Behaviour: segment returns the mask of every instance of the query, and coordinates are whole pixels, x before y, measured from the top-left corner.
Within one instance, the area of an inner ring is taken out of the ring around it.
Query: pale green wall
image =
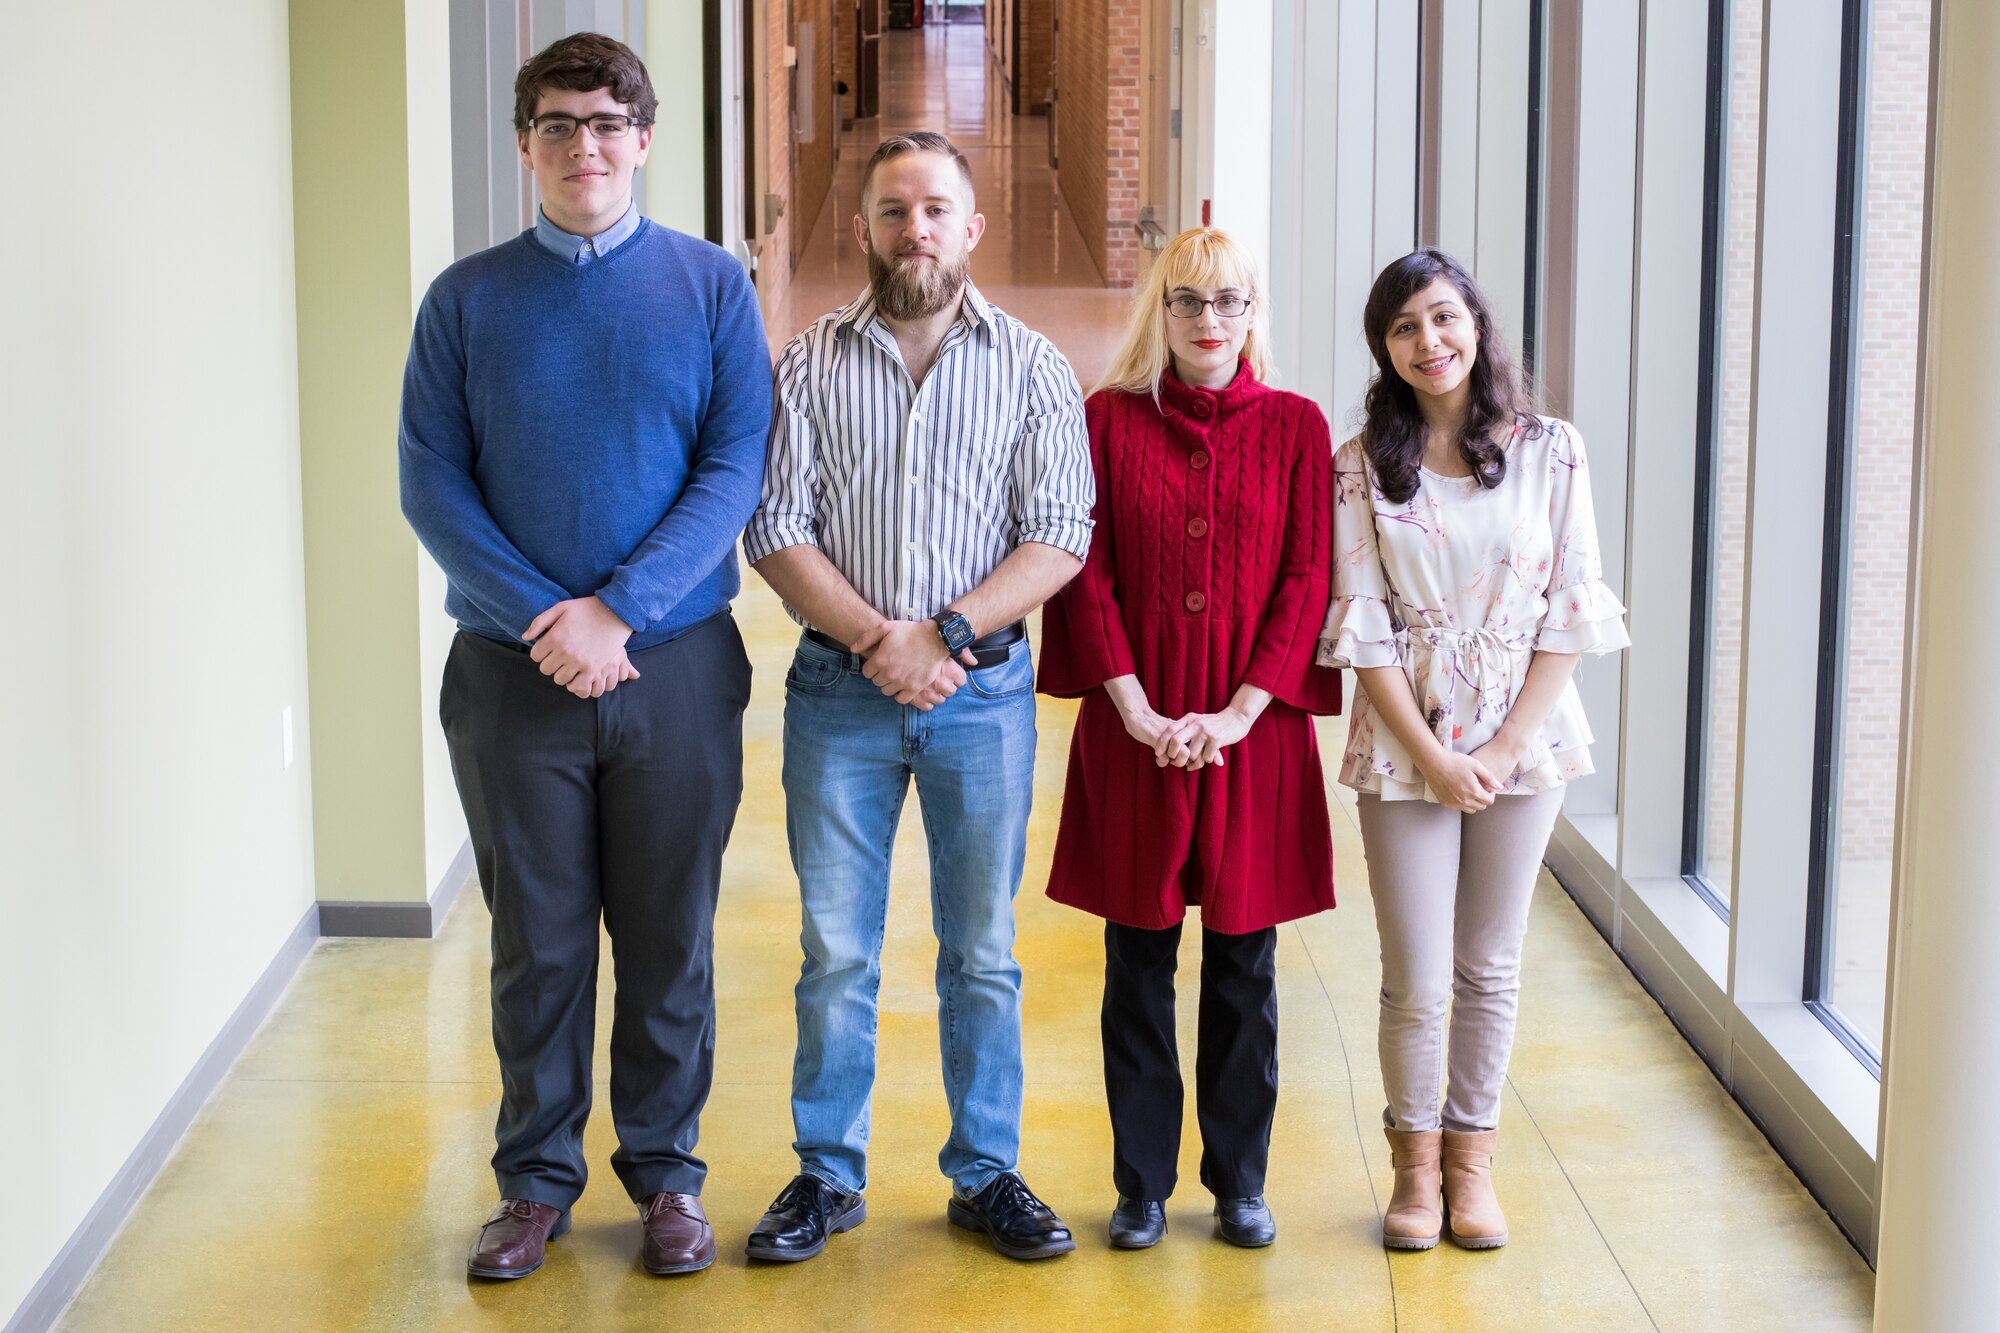
[[[646,49],[642,54],[660,102],[647,168],[647,190],[641,208],[650,217],[665,225],[698,237],[704,234],[705,189],[703,114],[702,0],[645,0]]]
[[[0,567],[8,574],[7,649],[0,659],[0,1139],[8,1145],[7,1206],[0,1210],[0,1324],[17,1308],[313,902],[304,571],[302,563],[285,0],[185,0],[172,6],[75,0],[0,7],[0,50],[16,52],[9,96],[20,106],[52,110],[104,104],[118,109],[101,133],[59,135],[59,170],[13,173],[0,219]],[[166,111],[219,99],[230,113],[210,137]],[[292,706],[296,760],[282,765],[280,711]]]
[[[417,299],[451,252],[445,0],[350,0],[340,5],[294,0],[291,45],[294,187],[297,217],[299,380],[312,699],[317,725],[314,766],[317,885],[322,901],[414,901],[428,897],[437,865],[462,838],[435,736],[435,676],[423,647],[439,641],[437,598],[425,599],[418,546],[399,511],[394,445],[401,373]]]
[[[408,162],[410,309],[412,317],[432,279],[453,261],[451,141],[446,128],[450,118],[448,0],[405,0],[405,30]],[[412,681],[421,718],[421,777],[424,858],[421,884],[434,891],[467,837],[437,710],[442,668],[457,626],[444,612],[445,579],[441,570],[418,545],[415,551],[419,661]]]

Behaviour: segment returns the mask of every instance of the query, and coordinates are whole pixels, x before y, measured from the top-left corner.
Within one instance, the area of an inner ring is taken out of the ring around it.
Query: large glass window
[[[1825,1003],[1872,1056],[1881,1049],[1907,621],[1909,529],[1917,399],[1931,0],[1872,0],[1856,18],[1866,40],[1849,48],[1857,89],[1848,141],[1849,282],[1835,370],[1842,391],[1833,426],[1827,609],[1816,877],[1817,929],[1808,966],[1808,998]]]
[[[1716,0],[1711,6],[1711,202],[1709,355],[1706,369],[1704,443],[1698,463],[1698,501],[1703,507],[1705,538],[1698,550],[1693,676],[1696,689],[1684,871],[1726,918],[1733,900],[1733,866],[1736,838],[1736,763],[1744,599],[1752,356],[1756,301],[1760,109],[1763,35],[1762,0]]]

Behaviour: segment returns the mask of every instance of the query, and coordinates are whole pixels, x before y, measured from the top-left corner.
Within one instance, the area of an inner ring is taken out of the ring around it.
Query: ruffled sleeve
[[[1623,621],[1625,609],[1604,581],[1585,452],[1578,433],[1567,422],[1554,422],[1549,442],[1548,465],[1551,469],[1550,522],[1556,555],[1554,572],[1545,595],[1547,605],[1533,646],[1537,651],[1601,654],[1628,648],[1631,642]]]
[[[1089,548],[1081,572],[1043,607],[1038,690],[1053,697],[1080,698],[1115,677],[1137,673],[1116,586],[1107,443],[1108,414],[1097,396],[1085,403],[1090,455],[1095,487]]]
[[[1299,452],[1292,468],[1285,518],[1281,575],[1262,619],[1244,678],[1245,683],[1264,690],[1293,707],[1319,715],[1336,715],[1340,708],[1340,674],[1316,663],[1317,638],[1329,605],[1330,511],[1333,474],[1331,435],[1317,406],[1300,398]]]
[[[1331,599],[1318,641],[1317,660],[1321,666],[1365,668],[1396,665],[1400,662],[1375,527],[1373,495],[1359,438],[1348,441],[1334,454],[1332,484],[1332,522]]]

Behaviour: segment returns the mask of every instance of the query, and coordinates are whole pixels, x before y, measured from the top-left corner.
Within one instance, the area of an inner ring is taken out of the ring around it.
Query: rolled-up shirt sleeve
[[[818,544],[816,453],[816,436],[806,397],[811,358],[809,343],[803,335],[787,344],[777,366],[771,425],[767,444],[760,501],[743,533],[744,558],[753,563],[790,546]]]
[[[1009,505],[1016,529],[1016,543],[1037,542],[1059,548],[1081,560],[1088,556],[1095,490],[1081,388],[1068,362],[1052,344],[1043,343],[1031,374],[1027,416],[1011,465]]]

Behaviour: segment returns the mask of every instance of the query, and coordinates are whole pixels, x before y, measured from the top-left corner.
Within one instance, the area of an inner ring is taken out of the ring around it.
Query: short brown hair
[[[861,197],[865,202],[875,170],[884,162],[912,152],[932,152],[948,157],[956,164],[965,182],[969,200],[974,198],[973,178],[968,160],[944,134],[927,131],[917,131],[893,135],[881,141],[865,165],[861,183]]]
[[[541,94],[550,89],[585,92],[606,88],[645,127],[653,124],[658,102],[643,62],[628,46],[606,35],[583,31],[559,39],[525,62],[517,75],[515,86],[514,128],[524,134],[535,115]]]

